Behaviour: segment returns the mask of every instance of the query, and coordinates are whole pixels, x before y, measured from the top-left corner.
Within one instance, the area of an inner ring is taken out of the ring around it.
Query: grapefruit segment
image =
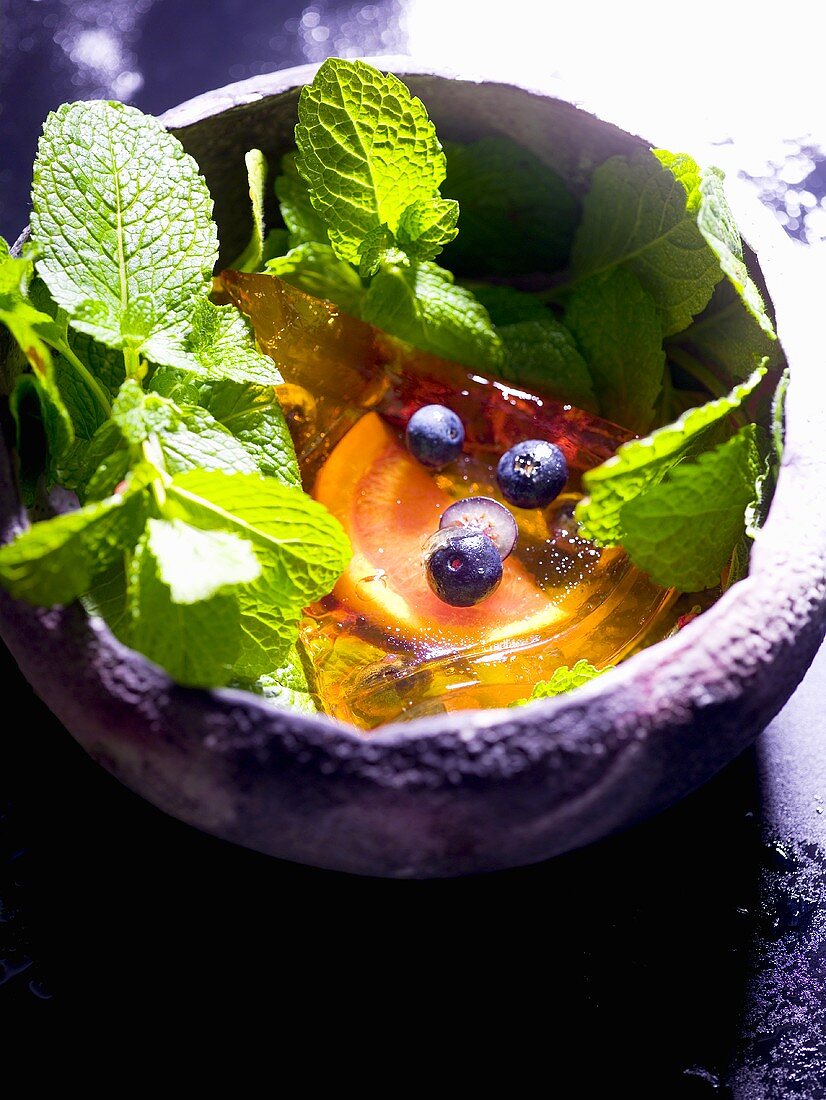
[[[427,583],[423,561],[423,546],[439,525],[441,514],[453,501],[407,451],[391,428],[375,413],[366,413],[338,444],[317,476],[313,494],[342,523],[355,551],[347,569],[338,582],[333,594],[340,602],[395,638],[433,647],[460,647],[491,646],[528,634],[545,633],[566,616],[536,584],[513,555],[505,561],[503,580],[496,591],[478,605],[467,608],[451,607],[437,598]]]

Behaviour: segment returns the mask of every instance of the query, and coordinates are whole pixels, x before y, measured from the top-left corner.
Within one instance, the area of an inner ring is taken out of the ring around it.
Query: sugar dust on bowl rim
[[[368,875],[435,877],[493,870],[538,861],[617,831],[676,801],[742,751],[788,699],[823,639],[826,544],[826,473],[807,294],[773,227],[763,226],[745,202],[738,215],[755,250],[726,275],[767,282],[792,382],[774,434],[783,433],[783,461],[768,516],[756,532],[747,574],[684,628],[580,687],[571,661],[567,681],[526,706],[450,711],[382,727],[368,739],[328,717],[272,704],[248,690],[181,686],[161,665],[115,637],[111,604],[89,611],[76,599],[46,607],[0,589],[1,634],[31,685],[80,744],[121,781],[166,812],[209,833],[281,858]],[[31,454],[22,446],[31,409],[52,433],[64,428],[85,439],[76,418],[63,419],[61,380],[76,361],[90,371],[83,337],[117,350],[132,384],[97,372],[88,407],[92,421],[116,401],[120,438],[95,481],[85,482],[82,520],[93,519],[103,547],[134,534],[135,590],[172,603],[197,642],[197,610],[206,599],[226,617],[227,633],[204,655],[196,647],[180,675],[213,680],[217,645],[229,646],[238,615],[246,625],[245,658],[254,669],[262,638],[277,653],[273,633],[297,631],[300,609],[318,596],[294,569],[278,590],[280,619],[266,622],[254,572],[284,560],[264,516],[254,511],[243,478],[259,478],[276,425],[251,401],[242,411],[261,431],[232,433],[227,404],[237,385],[267,385],[261,363],[227,314],[202,306],[189,336],[173,325],[152,329],[153,315],[138,304],[128,317],[78,311],[69,287],[53,316],[29,299],[34,315],[18,304],[22,282],[16,277],[0,287],[0,309],[32,366],[4,422],[5,445],[0,453],[0,511],[5,542],[25,528]],[[390,67],[423,99],[444,141],[471,143],[508,132],[533,166],[551,157],[576,206],[587,206],[591,169],[613,160],[611,171],[631,172],[645,142],[556,98],[505,85],[431,74],[402,58]],[[273,166],[289,148],[299,95],[314,68],[276,73],[201,97],[170,112],[164,120],[197,161],[211,190],[226,255],[239,256],[250,237],[248,151],[261,149]],[[729,400],[740,382],[728,377],[715,398],[725,404],[683,423],[681,439],[703,437],[704,455],[672,462],[634,510],[637,532],[676,490],[693,525],[700,526],[691,476],[675,473],[698,461],[709,491],[745,455],[737,409],[744,407],[770,438],[773,422],[757,396]],[[679,321],[658,313],[662,343],[682,395],[690,392],[692,363],[713,355],[722,327],[697,329],[692,345],[665,331]],[[329,515],[267,481],[268,510],[293,516],[306,537]],[[582,285],[561,311],[584,363],[597,360]],[[337,269],[339,294],[355,296],[366,322],[386,256],[373,276]],[[378,252],[423,240],[427,203],[404,220],[388,215],[394,242],[377,233]],[[193,470],[195,437],[224,443],[235,472]],[[543,339],[550,322],[525,315],[505,320],[498,321],[523,348]],[[181,390],[179,377],[141,376],[141,363],[173,359],[201,375]],[[591,283],[593,295],[637,293],[640,271]],[[308,694],[299,667],[270,682],[271,693]],[[667,463],[674,437],[653,436],[651,458]],[[167,557],[171,542],[187,546],[190,576]],[[2,352],[4,381],[21,366],[9,339]],[[140,641],[163,656],[163,633],[145,628]],[[328,585],[324,563],[307,551],[317,589]],[[85,554],[72,555],[74,583],[84,589]],[[615,389],[613,419],[629,425],[639,409],[620,414],[621,391]],[[302,269],[331,285],[330,265]],[[302,257],[280,252],[281,274]],[[578,360],[570,356],[568,378],[582,380]],[[176,318],[186,320],[189,299],[182,295]],[[609,498],[607,477],[590,499]],[[629,477],[642,457],[626,451]],[[216,376],[218,358],[236,377]],[[206,576],[199,569],[208,548],[212,564]],[[602,509],[603,535],[615,520]],[[727,425],[722,443],[707,438]]]

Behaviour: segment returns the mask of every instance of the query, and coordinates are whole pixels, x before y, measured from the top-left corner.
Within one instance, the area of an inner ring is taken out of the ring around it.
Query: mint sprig
[[[39,254],[38,270],[56,303],[69,315],[71,326],[114,348],[123,349],[129,375],[136,372],[140,355],[157,363],[174,361],[187,335],[193,301],[209,294],[212,270],[217,258],[217,234],[212,218],[212,199],[195,162],[161,124],[134,108],[113,102],[67,103],[48,116],[38,148],[32,192],[32,241]]]
[[[438,189],[446,174],[445,157],[425,108],[394,75],[382,73],[363,62],[330,58],[321,65],[312,83],[302,90],[298,109],[299,121],[296,128],[297,170],[308,185],[312,206],[325,223],[335,254],[358,267],[363,243],[372,231],[385,226],[396,236],[406,211],[408,230],[413,219],[409,212],[416,204],[440,199]],[[455,235],[455,229],[442,217],[442,245]]]
[[[625,504],[622,509],[623,544],[631,559],[657,583],[687,592],[698,591],[715,585],[743,533],[745,511],[754,499],[759,460],[754,438],[755,425],[748,425],[725,443],[697,457],[697,461],[674,466],[661,481]]]
[[[538,682],[529,697],[515,701],[511,706],[522,706],[540,699],[551,698],[574,690],[590,682],[597,677],[610,670],[614,666],[607,666],[601,669],[597,668],[584,659],[580,659],[572,667],[562,666],[556,669],[549,680]]]
[[[615,455],[583,476],[583,487],[588,495],[577,505],[576,512],[582,535],[605,545],[617,545],[623,542],[625,534],[624,507],[660,482],[677,464],[696,456],[708,447],[714,429],[741,405],[758,384],[765,373],[762,367],[746,382],[735,386],[728,395],[688,411],[674,423],[657,429],[645,438],[633,440],[620,446]]]

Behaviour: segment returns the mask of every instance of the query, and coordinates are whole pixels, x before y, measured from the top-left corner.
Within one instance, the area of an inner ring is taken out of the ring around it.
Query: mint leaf
[[[419,199],[408,206],[402,213],[398,223],[397,239],[400,246],[411,258],[421,260],[432,260],[443,250],[444,246],[457,236],[457,223],[459,215],[459,205],[455,200],[442,198],[437,196]]]
[[[289,653],[283,665],[272,672],[261,676],[254,684],[242,686],[264,697],[268,703],[276,707],[293,709],[306,714],[315,714],[317,710],[311,694],[298,649],[295,645]]]
[[[665,357],[662,347],[662,325],[655,302],[629,270],[618,268],[578,283],[571,294],[565,314],[565,322],[573,334],[589,366],[597,390],[602,414],[610,420],[635,432],[648,430],[653,416],[653,407],[662,387]]]
[[[145,523],[146,505],[143,492],[127,492],[35,524],[22,533],[12,542],[0,547],[0,580],[12,596],[42,607],[68,603],[88,590],[94,578],[136,542]]]
[[[258,467],[254,457],[233,435],[230,430],[221,424],[205,409],[198,406],[185,406],[180,409],[180,418],[173,428],[161,432],[159,439],[168,473],[175,474],[194,469],[221,470],[228,472],[257,472]]]
[[[662,317],[664,335],[682,330],[704,309],[722,275],[719,259],[707,242],[715,232],[720,254],[732,246],[728,224],[721,218],[720,195],[714,182],[709,195],[708,179],[689,156],[641,151],[631,157],[613,156],[596,169],[589,193],[584,200],[582,221],[576,235],[571,263],[578,280],[623,264],[633,273],[655,301]]]
[[[724,444],[698,457],[696,461],[673,467],[664,479],[622,507],[623,545],[633,562],[648,573],[656,583],[688,592],[698,591],[719,583],[721,573],[743,533],[745,509],[753,499],[758,460],[754,439],[754,425],[748,425]]]
[[[393,74],[383,74],[363,62],[329,58],[320,67],[312,83],[302,89],[298,108],[299,122],[296,128],[297,170],[308,186],[313,207],[328,227],[331,244],[339,257],[358,266],[360,246],[371,230],[385,225],[396,235],[403,212],[414,202],[438,197],[438,188],[445,175],[445,157],[424,107]]]
[[[358,316],[364,289],[360,278],[352,266],[337,257],[330,245],[308,242],[292,248],[286,255],[273,258],[266,263],[267,272],[280,278],[291,285],[315,297],[333,302],[350,315]]]
[[[238,592],[240,619],[240,648],[233,667],[233,677],[244,680],[254,680],[280,666],[288,659],[289,652],[295,645],[298,634],[298,613],[284,615],[276,608],[261,600],[259,591],[253,585]]]
[[[549,680],[538,682],[535,686],[530,697],[518,700],[511,706],[524,705],[539,699],[549,698],[572,691],[610,670],[614,666],[609,666],[599,669],[592,665],[587,660],[581,659],[575,663],[572,667],[562,666],[556,669]]]
[[[301,478],[293,445],[284,415],[272,389],[247,386],[232,382],[220,382],[202,386],[200,402],[218,422],[228,429],[252,458],[261,474],[275,479],[285,485],[301,488]]]
[[[230,267],[238,270],[254,272],[259,270],[262,264],[265,238],[264,197],[268,167],[266,158],[260,149],[252,149],[245,154],[245,160],[252,211],[253,226],[250,240],[243,252]]]
[[[182,523],[150,519],[133,557],[129,577],[128,600],[130,617],[127,636],[130,644],[166,670],[178,682],[192,687],[215,687],[227,682],[240,645],[239,609],[233,586],[251,578],[260,567],[248,544],[230,535],[201,531]]]
[[[528,321],[545,321],[551,314],[547,306],[532,294],[522,292],[508,286],[487,284],[476,282],[463,282],[463,284],[486,309],[495,326],[503,326]]]
[[[305,243],[330,244],[326,224],[313,208],[306,184],[298,173],[295,153],[288,153],[282,159],[281,166],[282,174],[276,179],[275,191],[280,203],[281,214],[289,233],[289,249]]]
[[[179,520],[168,521],[149,518],[147,525],[147,544],[158,564],[158,578],[169,588],[170,598],[175,604],[191,604],[209,599],[224,588],[249,583],[260,575],[261,567],[249,542],[230,533],[197,529]]]
[[[757,370],[745,383],[737,385],[727,396],[688,411],[674,423],[657,429],[645,438],[631,441],[620,446],[613,457],[583,475],[583,488],[588,495],[577,505],[576,513],[581,535],[607,545],[615,545],[623,541],[623,515],[626,504],[657,484],[673,467],[700,452],[707,445],[710,432],[746,399],[756,387],[766,371]]]
[[[496,330],[503,343],[503,357],[496,373],[502,378],[529,389],[533,388],[591,412],[598,411],[591,374],[575,343],[571,333],[546,311],[542,320],[530,320],[503,326]]]
[[[487,312],[468,290],[454,283],[452,275],[431,262],[408,262],[399,254],[397,262],[382,268],[373,278],[362,304],[362,319],[418,348],[457,362],[483,370],[495,369],[500,364],[502,352],[501,341],[490,322]]]
[[[382,265],[392,260],[395,253],[395,236],[386,225],[381,225],[374,228],[366,235],[359,248],[359,255],[358,274],[363,279],[368,279],[377,272]]]
[[[775,337],[770,337],[744,305],[731,283],[726,279],[718,285],[706,310],[686,329],[667,341],[665,346],[667,354],[673,346],[684,349],[701,362],[717,368],[717,373],[730,379],[745,379],[757,366],[764,365],[770,370],[780,366],[783,361],[783,350]]]
[[[218,248],[209,192],[194,160],[185,153],[180,143],[156,120],[124,104],[94,101],[63,105],[47,117],[34,168],[32,237],[39,254],[38,270],[56,303],[70,315],[72,326],[111,347],[143,352],[151,361],[164,362],[166,345],[176,346],[187,328],[193,300],[207,296]]]
[[[164,359],[154,360],[185,370],[204,380],[224,378],[264,386],[280,384],[283,380],[273,360],[258,350],[250,324],[244,316],[232,305],[216,306],[207,299],[201,299],[194,306],[191,316],[191,330],[182,344],[167,345]]]
[[[742,241],[724,193],[724,174],[719,168],[711,167],[701,172],[699,188],[701,197],[697,210],[697,224],[707,244],[717,257],[723,272],[745,307],[767,338],[774,339],[775,333],[758,288],[749,275],[743,256]],[[679,179],[693,181],[697,170],[695,162],[684,154],[672,154],[664,150],[654,150],[655,156]]]
[[[218,422],[207,410],[196,405],[180,407],[172,401],[155,393],[145,393],[136,381],[126,380],[113,406],[113,420],[119,427],[126,441],[133,446],[138,446],[153,437],[157,438],[167,472],[174,474],[194,469],[221,470],[228,472],[257,472],[257,466],[254,459],[228,428]]]
[[[258,602],[286,616],[291,610],[297,615],[305,606],[329,592],[346,565],[350,552],[349,544],[340,525],[322,506],[300,491],[253,474],[231,474],[196,470],[176,476],[167,488],[169,512],[199,527],[229,531],[251,541],[264,570],[255,585]]]
[[[469,145],[446,143],[447,175],[442,191],[458,201],[461,212],[458,237],[448,245],[445,260],[453,270],[476,275],[496,275],[553,271],[567,265],[579,212],[579,203],[569,192],[561,177],[531,152],[505,137],[486,137]]]

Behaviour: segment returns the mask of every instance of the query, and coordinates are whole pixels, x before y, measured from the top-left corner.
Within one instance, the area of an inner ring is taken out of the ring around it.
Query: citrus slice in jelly
[[[441,514],[453,501],[407,451],[392,429],[375,413],[366,413],[338,444],[316,479],[313,495],[338,518],[350,538],[354,552],[350,564],[336,585],[334,594],[341,603],[399,641],[456,647],[494,646],[509,639],[542,632],[565,617],[512,555],[504,564],[503,581],[490,597],[473,607],[459,608],[446,605],[431,591],[426,578],[423,559],[423,545],[438,528]]]

